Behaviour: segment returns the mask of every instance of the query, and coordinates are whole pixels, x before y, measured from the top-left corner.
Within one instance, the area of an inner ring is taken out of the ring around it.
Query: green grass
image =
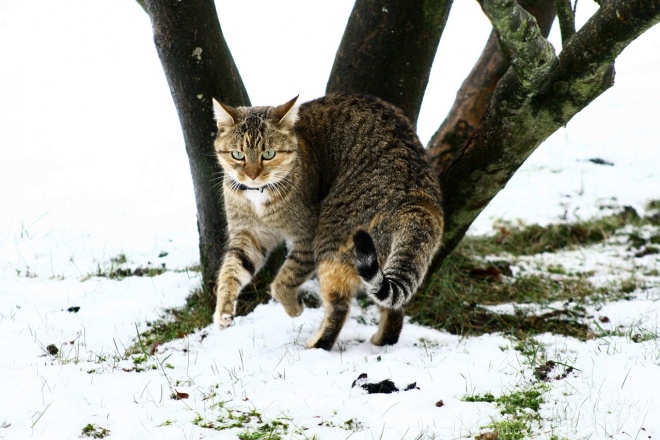
[[[83,429],[80,437],[84,437],[96,439],[102,439],[110,435],[110,431],[108,429],[92,424],[87,424]]]
[[[481,402],[494,403],[495,401],[495,397],[490,393],[486,393],[482,395],[476,394],[478,395],[467,395],[462,398],[463,401],[468,402]]]
[[[495,403],[502,415],[508,415],[517,416],[526,410],[530,410],[534,412],[538,412],[543,401],[543,395],[547,388],[545,385],[541,384],[525,389],[521,389],[513,391],[509,394],[505,394],[497,398],[491,393],[468,395],[464,396],[461,400],[468,402],[480,402]]]
[[[606,240],[625,225],[632,225],[639,226],[652,222],[647,217],[641,217],[632,207],[627,207],[618,213],[586,221],[571,223],[554,224],[546,226],[533,225],[518,227],[508,223],[504,223],[499,226],[498,233],[492,237],[468,238],[464,241],[464,246],[474,253],[484,255],[508,253],[512,255],[532,255],[544,252],[554,252],[572,247],[597,244]]]
[[[197,291],[188,296],[185,307],[165,309],[162,317],[155,321],[147,322],[147,330],[139,334],[134,344],[126,350],[126,355],[142,355],[153,354],[158,345],[177,339],[183,338],[187,335],[207,326],[212,320],[212,309],[200,291]]]
[[[499,268],[490,263],[486,264],[477,256],[467,254],[465,249],[461,247],[448,257],[440,271],[432,275],[425,289],[418,291],[406,311],[414,322],[453,333],[469,336],[496,332],[537,334],[547,332],[559,333],[583,339],[589,338],[590,330],[581,320],[585,317],[584,310],[572,304],[540,316],[529,316],[523,313],[494,313],[481,306],[513,303],[546,305],[553,301],[564,301],[588,298],[594,295],[606,295],[605,291],[594,286],[584,277],[556,279],[545,276],[530,274],[514,277],[506,277],[504,268]]]
[[[109,262],[103,265],[99,263],[95,272],[85,275],[82,279],[83,282],[94,277],[100,277],[119,280],[129,277],[152,277],[160,275],[168,271],[164,263],[157,266],[152,266],[150,262],[147,266],[141,266],[133,268],[126,267],[129,262],[128,258],[123,252],[111,258]],[[168,254],[160,252],[159,258]]]
[[[496,438],[499,440],[520,440],[532,438],[532,430],[528,421],[521,419],[517,419],[506,419],[493,422],[485,427],[486,429],[495,433],[496,437],[489,437],[492,438]]]
[[[486,432],[481,438],[496,438],[503,440],[517,440],[531,438],[534,423],[540,420],[539,410],[544,401],[543,395],[548,391],[548,386],[541,383],[527,385],[497,397],[490,393],[479,395],[466,395],[461,399],[466,402],[482,402],[493,403],[499,410],[502,417],[482,427]],[[490,437],[486,433],[491,433]]]
[[[623,234],[632,250],[648,253],[659,234],[644,237],[633,232],[622,232],[627,225],[636,230],[645,226],[656,226],[660,221],[656,221],[654,212],[649,208],[650,215],[641,218],[632,208],[624,208],[620,213],[577,223],[542,226],[534,225],[523,227],[502,226],[496,236],[466,237],[456,251],[449,256],[438,271],[428,276],[426,284],[413,298],[406,311],[414,322],[453,333],[469,336],[497,332],[514,335],[523,338],[547,332],[575,337],[582,340],[593,338],[594,334],[587,323],[592,319],[586,314],[585,305],[620,299],[629,299],[631,293],[645,286],[633,276],[607,286],[596,286],[588,279],[593,273],[571,273],[558,264],[538,268],[512,276],[511,268],[521,257],[546,252],[551,252],[598,244],[617,234]],[[522,313],[493,313],[483,306],[503,304],[535,305],[546,306],[551,303],[555,304],[553,310],[537,315]],[[556,307],[558,301],[562,306]]]
[[[267,420],[255,409],[245,411],[230,407],[227,402],[223,401],[212,405],[211,409],[214,414],[212,419],[207,419],[198,413],[192,423],[202,428],[210,429],[218,431],[237,429],[241,430],[236,434],[238,439],[243,440],[280,440],[286,437],[289,432],[290,427],[288,419],[277,419]]]

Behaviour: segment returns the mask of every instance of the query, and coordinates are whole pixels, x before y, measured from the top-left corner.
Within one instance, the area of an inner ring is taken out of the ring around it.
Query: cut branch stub
[[[482,6],[485,13],[489,18],[503,45],[511,53],[511,65],[522,85],[529,88],[539,83],[556,62],[555,50],[542,34],[534,17],[524,9],[514,0],[483,0]]]

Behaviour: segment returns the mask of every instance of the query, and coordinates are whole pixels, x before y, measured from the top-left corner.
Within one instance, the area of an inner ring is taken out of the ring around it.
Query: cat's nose
[[[245,168],[245,174],[250,177],[253,181],[258,177],[261,172],[261,170],[259,166],[251,163],[248,163]]]

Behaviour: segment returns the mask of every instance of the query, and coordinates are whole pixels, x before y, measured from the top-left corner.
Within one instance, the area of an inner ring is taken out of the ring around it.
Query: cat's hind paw
[[[214,322],[217,327],[221,330],[223,330],[232,325],[234,318],[234,314],[224,313],[219,312],[221,311],[216,311],[214,315]]]
[[[298,301],[303,304],[307,308],[320,308],[322,305],[322,301],[318,293],[314,291],[306,289],[299,288],[298,293]]]

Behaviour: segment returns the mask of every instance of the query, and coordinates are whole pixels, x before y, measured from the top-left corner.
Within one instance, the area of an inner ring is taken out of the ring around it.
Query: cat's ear
[[[287,126],[292,129],[294,125],[298,118],[298,109],[295,105],[299,95],[298,95],[286,103],[278,106],[274,108],[274,113],[273,113],[279,124]]]
[[[230,106],[224,104],[214,98],[213,97],[213,101],[214,113],[215,119],[219,128],[228,127],[232,126],[235,122],[237,111],[236,109]]]

